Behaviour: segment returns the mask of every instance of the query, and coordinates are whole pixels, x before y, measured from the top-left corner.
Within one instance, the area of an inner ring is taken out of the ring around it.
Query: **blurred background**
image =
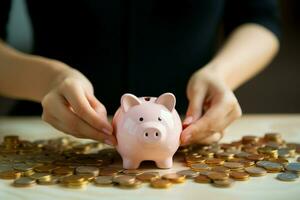
[[[235,92],[240,103],[244,113],[300,113],[300,36],[300,1],[296,0],[280,0],[281,9],[281,30],[282,34],[280,52],[270,65],[264,71],[241,87]],[[8,26],[8,43],[12,46],[22,51],[30,53],[32,48],[32,30],[26,7],[25,0],[14,0],[11,11]],[[14,115],[13,109],[17,102],[13,100],[0,97],[0,115],[5,115],[7,114]],[[18,113],[22,115],[24,113]]]

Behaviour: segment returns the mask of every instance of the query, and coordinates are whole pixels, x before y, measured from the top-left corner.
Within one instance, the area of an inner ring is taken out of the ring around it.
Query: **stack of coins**
[[[232,186],[236,182],[246,181],[253,177],[265,176],[269,173],[277,173],[276,179],[285,182],[291,182],[299,179],[300,171],[300,157],[296,158],[300,151],[300,144],[296,143],[286,143],[279,133],[268,133],[261,137],[249,135],[243,137],[238,141],[234,141],[230,143],[225,143],[206,145],[192,145],[179,148],[175,156],[184,162],[187,168],[176,172],[160,174],[154,164],[151,169],[126,170],[122,168],[122,161],[120,156],[115,149],[102,143],[81,143],[73,141],[68,138],[59,138],[48,140],[40,140],[32,142],[22,140],[17,136],[6,136],[0,146],[0,179],[11,180],[14,187],[32,187],[36,185],[46,186],[57,185],[64,187],[77,189],[86,187],[88,184],[100,187],[115,187],[123,189],[137,189],[144,185],[148,185],[152,188],[161,189],[171,188],[174,184],[182,184],[187,181],[191,181],[196,184],[210,184],[216,187],[227,188]]]

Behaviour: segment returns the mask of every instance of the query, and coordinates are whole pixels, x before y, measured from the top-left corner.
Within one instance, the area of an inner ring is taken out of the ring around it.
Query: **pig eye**
[[[159,121],[163,121],[162,120],[159,116],[158,119]]]
[[[140,116],[139,121],[143,121],[143,117],[141,117]]]

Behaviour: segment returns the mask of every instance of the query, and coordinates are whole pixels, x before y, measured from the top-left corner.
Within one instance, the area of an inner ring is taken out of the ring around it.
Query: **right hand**
[[[115,137],[112,133],[113,129],[107,118],[107,114],[106,109],[102,103],[97,100],[93,93],[93,87],[89,80],[85,76],[75,69],[68,69],[60,74],[54,81],[49,91],[43,98],[41,103],[42,103],[43,110],[42,119],[50,124],[54,127],[68,134],[81,138],[87,138],[105,142],[106,143],[112,145],[116,145],[116,141]]]

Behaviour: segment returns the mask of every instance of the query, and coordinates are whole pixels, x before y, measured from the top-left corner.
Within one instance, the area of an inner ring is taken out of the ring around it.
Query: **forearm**
[[[265,28],[259,25],[255,24],[246,24],[239,27],[231,34],[226,42],[222,48],[212,60],[211,62],[207,64],[203,69],[211,71],[218,74],[220,78],[224,80],[227,85],[232,89],[235,89],[266,67],[278,51],[279,47],[279,42],[275,35],[271,32]]]
[[[66,65],[54,60],[22,53],[7,46],[4,42],[0,40],[0,95],[8,96],[12,98],[23,99],[31,100],[40,102],[43,97],[50,89],[54,83],[54,81],[62,74],[71,69]]]

